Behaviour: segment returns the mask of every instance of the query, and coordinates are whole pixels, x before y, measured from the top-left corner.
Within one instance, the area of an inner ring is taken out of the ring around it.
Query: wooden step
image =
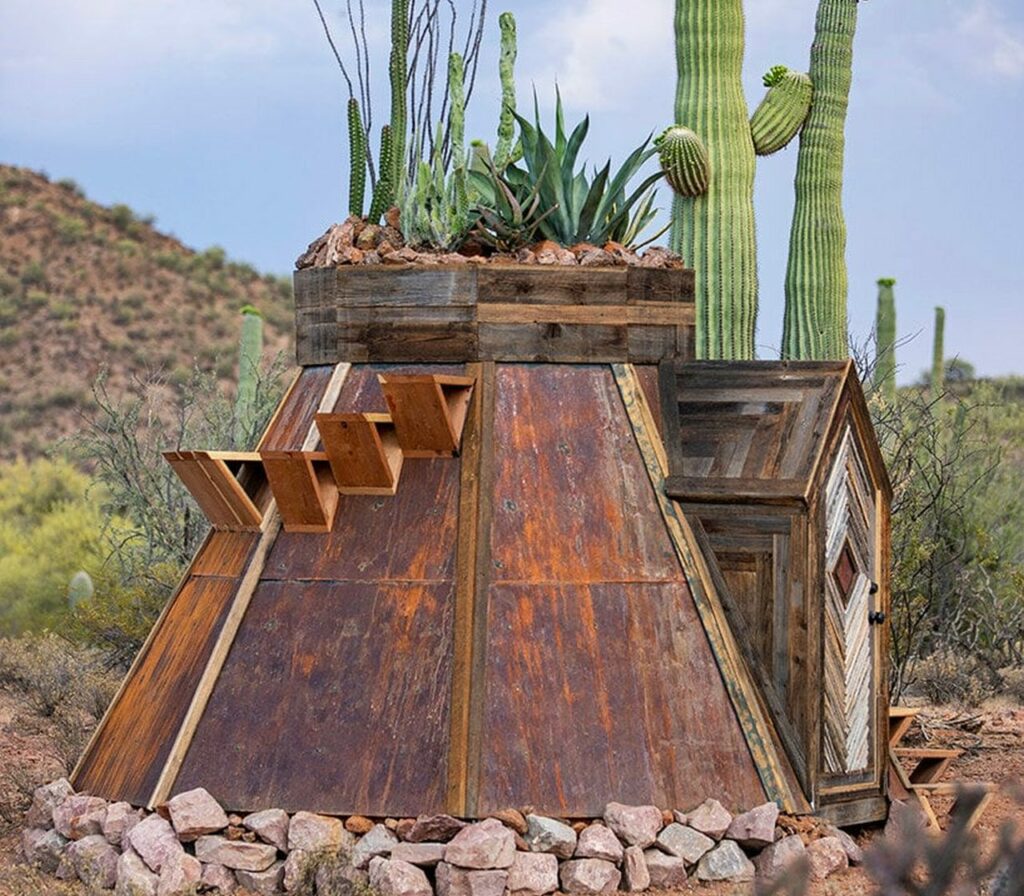
[[[896,746],[906,734],[920,710],[916,708],[896,706],[889,706],[889,746]]]
[[[474,382],[473,377],[438,375],[406,375],[389,374],[378,376],[396,431],[399,444],[406,457],[449,457],[458,453]]]
[[[336,485],[341,494],[392,495],[396,492],[404,458],[393,422],[389,415],[372,413],[318,413],[315,418]]]
[[[900,759],[910,760],[912,764],[908,776],[911,785],[926,784],[932,783],[942,776],[952,761],[964,752],[959,749],[919,748],[894,747],[894,753]]]

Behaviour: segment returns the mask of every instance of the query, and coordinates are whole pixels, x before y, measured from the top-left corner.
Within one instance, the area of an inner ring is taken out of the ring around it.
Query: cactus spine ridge
[[[364,207],[367,163],[367,152],[366,137],[358,101],[355,97],[349,99],[347,112],[350,156],[349,209],[349,215],[362,216]]]
[[[516,20],[511,12],[504,12],[499,16],[500,40],[499,72],[501,87],[501,107],[494,159],[495,166],[500,170],[512,160],[515,131],[516,96],[514,76],[514,69],[517,53]]]
[[[795,200],[785,287],[785,304],[782,357],[796,359],[831,359],[848,357],[846,305],[848,278],[845,256],[846,228],[842,204],[844,129],[852,76],[853,37],[856,31],[858,0],[819,0],[810,60],[810,73],[814,94],[809,114],[801,132],[795,181]]]
[[[891,278],[882,278],[877,281],[878,289],[878,299],[875,332],[876,355],[873,373],[873,385],[888,402],[894,401],[896,396],[895,376],[896,372],[895,350],[896,334],[896,314],[894,292],[895,280]]]
[[[783,66],[776,66],[765,75],[764,82],[769,90],[751,117],[750,125],[755,151],[758,155],[766,156],[774,153],[788,145],[804,125],[811,107],[813,91],[811,79],[808,75],[790,70]]]
[[[676,0],[674,24],[676,46],[677,80],[674,121],[690,127],[704,142],[713,174],[706,192],[694,198],[673,197],[671,246],[696,270],[697,358],[753,359],[757,304],[757,267],[753,199],[755,157],[741,77],[744,48],[744,14],[741,0]]]
[[[669,184],[678,195],[685,197],[694,197],[702,194],[707,190],[711,174],[707,148],[696,133],[684,126],[675,125],[666,129],[655,141],[661,167]]]
[[[935,323],[933,343],[933,351],[931,381],[931,386],[934,397],[941,395],[945,387],[945,369],[944,336],[945,312],[944,308],[940,306],[935,306]]]

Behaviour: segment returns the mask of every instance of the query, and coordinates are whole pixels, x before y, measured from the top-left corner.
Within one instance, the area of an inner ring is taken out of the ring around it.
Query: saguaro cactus
[[[501,87],[501,107],[498,130],[498,137],[493,160],[496,167],[500,170],[512,160],[515,129],[516,95],[514,77],[514,68],[517,52],[516,22],[512,12],[505,12],[498,16],[501,36],[500,43],[499,72]]]
[[[464,66],[462,55],[452,52],[449,59],[449,92],[450,108],[449,117],[452,158],[452,171],[455,215],[457,220],[464,221],[468,216],[469,210],[468,187],[468,169],[465,145],[465,111]]]
[[[353,97],[348,100],[348,125],[350,157],[349,214],[362,217],[365,198],[365,189],[367,162],[367,154],[366,137],[358,101]]]
[[[945,311],[943,307],[935,306],[935,322],[931,378],[931,387],[934,396],[939,396],[945,388],[944,326],[945,322]]]
[[[896,313],[895,309],[894,290],[895,280],[891,278],[882,278],[877,281],[878,289],[878,298],[875,333],[876,353],[873,375],[874,386],[887,401],[893,401],[896,395],[895,370]]]
[[[253,305],[247,305],[242,308],[242,320],[239,347],[239,359],[238,380],[235,407],[235,443],[239,448],[250,447],[244,443],[250,438],[255,416],[259,367],[262,356],[263,342],[263,319],[261,313]]]
[[[820,0],[810,58],[810,73],[814,94],[808,118],[801,133],[795,183],[796,193],[785,288],[783,357],[801,359],[827,359],[848,356],[846,311],[848,280],[845,257],[846,231],[842,201],[845,120],[852,77],[852,53],[859,0]]]
[[[392,134],[390,125],[384,125],[381,130],[380,149],[378,160],[379,168],[377,183],[374,190],[368,215],[368,221],[377,222],[383,214],[395,201],[397,180],[394,168],[394,150]]]
[[[668,183],[680,197],[694,197],[702,194],[707,190],[710,179],[710,165],[707,149],[699,137],[689,128],[676,125],[665,130],[655,141],[659,156],[659,161]]]
[[[677,83],[675,103],[675,123],[693,129],[707,148],[712,175],[706,192],[694,198],[673,197],[671,244],[696,271],[697,334],[696,349],[698,358],[753,358],[757,303],[757,269],[753,198],[755,156],[741,79],[744,48],[744,20],[742,0],[676,0],[674,25],[676,43]]]

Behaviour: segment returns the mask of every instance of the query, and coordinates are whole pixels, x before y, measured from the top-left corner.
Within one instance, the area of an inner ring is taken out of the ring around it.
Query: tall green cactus
[[[362,217],[364,207],[367,160],[366,136],[363,124],[358,100],[353,97],[348,100],[348,125],[350,157],[349,214]]]
[[[238,380],[235,407],[235,445],[240,448],[252,447],[245,444],[251,437],[256,414],[258,376],[263,347],[263,319],[261,313],[251,305],[246,305],[241,309],[242,319],[239,347]]]
[[[933,395],[937,397],[943,393],[945,386],[945,372],[944,337],[945,311],[942,306],[935,306],[935,325],[933,343],[933,351],[931,377],[931,386]]]
[[[407,130],[407,95],[406,91],[408,74],[407,60],[409,41],[409,0],[392,0],[391,37],[392,44],[389,65],[389,70],[391,93],[391,115],[390,126],[392,146],[389,168],[389,175],[393,190],[399,182],[405,163],[406,134]],[[383,177],[384,161],[381,157],[380,167]],[[387,205],[384,210],[394,202],[393,195]]]
[[[456,220],[463,220],[468,217],[469,209],[468,180],[468,169],[465,145],[465,110],[464,65],[462,56],[456,52],[452,52],[449,59],[449,106],[450,142],[452,153],[453,202]]]
[[[673,200],[671,245],[696,272],[697,336],[697,358],[753,359],[757,304],[757,267],[753,199],[755,157],[741,77],[744,48],[744,20],[742,0],[676,0],[674,21],[677,70],[675,123],[693,129],[707,148],[712,175],[706,192],[691,199],[676,195]]]
[[[501,87],[501,107],[498,130],[498,136],[493,160],[496,167],[500,170],[513,160],[514,151],[516,100],[514,69],[517,53],[516,20],[511,12],[504,12],[499,16],[500,40],[499,72]]]
[[[367,217],[369,221],[375,223],[379,221],[384,212],[394,204],[396,197],[396,186],[398,182],[394,169],[394,151],[392,131],[390,125],[384,125],[381,130],[380,147],[378,162],[379,169],[377,183],[373,192],[370,209]]]
[[[873,372],[873,381],[875,389],[890,403],[895,400],[896,392],[895,374],[896,370],[895,355],[896,327],[896,315],[894,293],[895,280],[891,278],[882,278],[877,281],[878,289],[878,299],[875,332],[876,354]]]
[[[785,287],[783,357],[795,359],[823,359],[842,358],[848,356],[846,311],[848,279],[845,256],[846,228],[842,205],[844,131],[852,73],[853,41],[857,22],[858,0],[820,0],[810,56],[810,73],[814,94],[808,118],[801,132],[795,183],[796,193]]]

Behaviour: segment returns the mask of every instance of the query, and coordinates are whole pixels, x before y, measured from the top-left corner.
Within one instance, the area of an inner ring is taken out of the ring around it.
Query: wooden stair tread
[[[998,786],[993,782],[959,781],[952,782],[935,782],[915,784],[912,783],[910,789],[916,792],[922,792],[932,795],[956,795],[961,791],[975,789],[979,790],[983,789],[987,792],[994,792]]]
[[[920,712],[919,708],[900,706],[889,706],[889,719],[900,719],[908,717],[916,717]]]

